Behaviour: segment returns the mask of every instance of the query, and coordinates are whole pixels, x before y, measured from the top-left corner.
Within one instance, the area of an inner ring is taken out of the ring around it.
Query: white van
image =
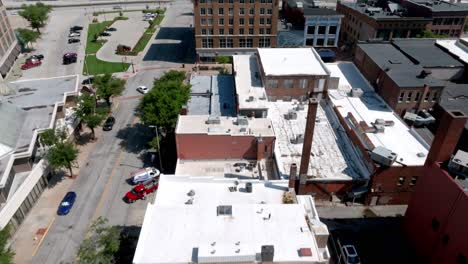
[[[158,178],[160,175],[160,171],[155,168],[151,167],[146,167],[148,168],[143,168],[139,170],[135,171],[130,174],[131,178],[128,180],[133,184],[137,184],[154,178]]]

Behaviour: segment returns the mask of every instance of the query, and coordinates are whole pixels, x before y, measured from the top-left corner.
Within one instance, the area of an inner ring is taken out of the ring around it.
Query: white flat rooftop
[[[340,115],[347,120],[348,113],[352,113],[358,123],[364,121],[368,126],[372,127],[372,123],[379,119],[383,119],[386,121],[394,121],[394,126],[385,126],[385,131],[381,133],[365,133],[375,147],[382,146],[398,154],[397,160],[406,165],[411,166],[420,166],[424,165],[428,151],[424,144],[422,139],[402,121],[374,91],[370,85],[352,63],[331,63],[326,65],[331,72],[331,77],[339,77],[339,84],[337,90],[329,90],[329,97],[333,105],[336,106]],[[361,97],[352,97],[348,94],[351,88],[361,88],[364,93]],[[393,166],[402,166],[395,162]],[[421,158],[417,153],[422,153]]]
[[[299,75],[327,75],[327,72],[320,60],[320,58],[312,48],[259,48],[258,52],[263,69],[266,76],[276,76]]]
[[[319,181],[336,180],[350,180],[365,179],[369,177],[370,173],[365,167],[343,129],[340,125],[338,121],[333,119],[333,114],[327,116],[326,112],[323,107],[319,104],[316,121],[309,165],[308,175],[316,177],[314,179]],[[302,153],[303,143],[294,144],[290,142],[300,135],[304,135],[308,106],[303,104],[303,109],[297,109],[293,111],[297,114],[297,119],[288,120],[283,117],[289,111],[298,106],[299,102],[295,101],[289,102],[278,101],[276,102],[270,102],[269,117],[272,119],[273,127],[276,133],[275,155],[280,175],[283,178],[288,178],[291,164],[296,163],[299,167]]]
[[[265,160],[261,160],[259,164],[254,160],[237,159],[229,160],[224,159],[196,160],[182,160],[178,159],[177,162],[175,174],[178,175],[207,176],[222,178],[236,178],[238,177],[242,179],[248,178],[255,179],[260,179],[260,175],[264,179],[271,179],[272,169],[267,166]],[[242,166],[238,164],[246,164],[244,165],[252,164],[252,166]]]
[[[314,236],[306,221],[307,212],[303,204],[282,204],[281,198],[285,189],[280,186],[288,184],[283,180],[281,184],[258,182],[253,182],[253,193],[238,192],[231,192],[227,189],[234,184],[234,180],[216,180],[209,178],[180,177],[173,175],[162,175],[160,181],[160,186],[154,203],[149,203],[146,212],[133,262],[137,264],[148,263],[257,263],[259,254],[263,245],[274,245],[274,262],[289,263],[318,263],[322,258],[323,251],[319,250]],[[218,214],[218,205],[231,205],[231,214]],[[300,248],[309,248],[312,255],[301,257],[298,252]],[[187,206],[184,201],[193,197],[193,204]],[[194,196],[187,195],[192,189]],[[245,184],[241,181],[239,188]]]
[[[449,39],[442,39],[436,40],[436,44],[444,48],[453,55],[457,57],[461,60],[466,63],[468,63],[468,38],[460,38],[459,40]]]
[[[207,124],[206,122],[210,116],[207,115],[180,115],[177,123],[176,134],[196,134],[219,135],[244,136],[260,136],[271,137],[275,135],[271,127],[271,121],[266,118],[247,118],[248,122],[248,125],[241,125],[237,124],[237,117],[227,117],[223,116],[217,117],[221,124]]]
[[[257,62],[255,55],[233,55],[233,67],[235,71],[235,86],[238,99],[239,109],[267,109],[267,98],[266,94],[265,89],[260,78],[260,74]]]

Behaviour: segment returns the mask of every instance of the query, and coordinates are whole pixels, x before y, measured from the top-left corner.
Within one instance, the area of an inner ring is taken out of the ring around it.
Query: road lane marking
[[[32,258],[33,257],[35,256],[43,241],[47,235],[49,231],[50,228],[54,222],[56,218],[55,215],[52,220],[50,222],[45,231],[38,244],[34,250],[32,254]]]

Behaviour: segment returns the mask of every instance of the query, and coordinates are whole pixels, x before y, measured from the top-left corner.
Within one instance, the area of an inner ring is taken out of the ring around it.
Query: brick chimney
[[[262,137],[261,136],[257,138],[257,161],[264,159],[265,153],[265,143]]]
[[[435,162],[443,162],[449,160],[454,151],[468,119],[468,116],[461,111],[455,110],[447,110],[441,107],[443,112],[440,119],[439,125],[431,145],[426,161],[426,166]]]
[[[290,169],[289,179],[289,183],[288,187],[294,189],[295,189],[296,181],[297,167],[296,163],[292,163]]]
[[[304,140],[300,165],[299,176],[307,175],[308,171],[308,167],[310,159],[311,149],[312,144],[315,125],[318,105],[318,98],[309,98],[308,109],[307,119],[306,124],[304,135]]]

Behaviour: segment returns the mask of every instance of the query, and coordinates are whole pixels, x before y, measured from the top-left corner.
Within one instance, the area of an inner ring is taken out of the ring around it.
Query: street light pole
[[[158,152],[159,162],[161,173],[163,170],[161,155],[161,151],[159,141],[158,127],[156,126],[148,126],[151,128],[155,128],[156,137],[157,141]]]

